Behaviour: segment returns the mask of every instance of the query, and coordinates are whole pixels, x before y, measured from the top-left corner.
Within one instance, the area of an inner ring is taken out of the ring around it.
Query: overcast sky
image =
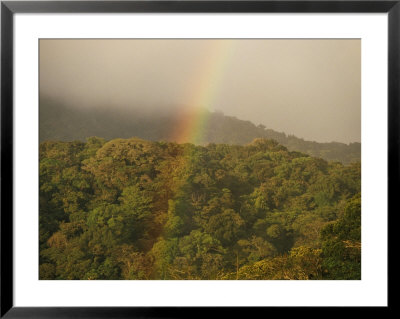
[[[361,40],[356,40],[186,40],[40,40],[40,93],[65,101],[73,106],[94,108],[105,105],[148,110],[169,110],[175,107],[197,108],[204,107],[259,124],[263,124],[268,128],[316,141],[360,142],[361,110]]]

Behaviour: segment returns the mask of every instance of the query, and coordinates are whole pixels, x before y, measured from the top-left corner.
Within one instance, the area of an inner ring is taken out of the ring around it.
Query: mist
[[[89,111],[112,108],[117,112],[157,115],[179,112],[183,109],[202,108],[219,112],[258,124],[262,124],[269,128],[306,139],[321,142],[336,141],[346,143],[361,141],[361,41],[349,39],[341,40],[268,40],[263,39],[219,40],[189,40],[185,39],[141,40],[61,40],[40,40],[40,95],[45,96],[71,107],[84,108]]]

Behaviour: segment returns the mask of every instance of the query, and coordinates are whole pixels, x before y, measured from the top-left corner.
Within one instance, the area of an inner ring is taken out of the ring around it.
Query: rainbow
[[[179,143],[184,143],[203,144],[205,140],[205,132],[210,114],[208,109],[213,106],[219,95],[220,88],[233,53],[236,41],[227,39],[226,40],[216,39],[211,41],[203,60],[198,65],[192,77],[193,81],[188,80],[188,83],[196,83],[195,87],[191,87],[186,90],[189,94],[185,101],[187,101],[188,108],[182,109],[177,119],[177,122],[169,140]]]
[[[180,144],[185,143],[190,143],[199,145],[204,144],[207,125],[211,113],[208,108],[213,107],[218,97],[221,85],[234,48],[234,40],[211,40],[203,59],[197,66],[196,70],[188,81],[188,88],[183,92],[189,92],[184,101],[187,106],[181,109],[176,121],[175,127],[170,136],[169,140]],[[181,147],[182,154],[176,157],[175,165],[170,169],[171,181],[178,181],[171,187],[172,193],[178,194],[184,187],[188,181],[188,177],[192,174],[190,166],[196,155],[191,151],[192,147]],[[169,209],[173,209],[168,202]],[[198,84],[193,87],[192,83]],[[178,180],[173,177],[179,176]]]

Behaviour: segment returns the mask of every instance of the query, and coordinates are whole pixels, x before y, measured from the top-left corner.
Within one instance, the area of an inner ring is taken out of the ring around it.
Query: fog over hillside
[[[143,116],[157,122],[164,115],[204,108],[211,112],[220,111],[227,115],[275,130],[317,142],[360,142],[361,130],[361,41],[352,39],[303,39],[299,40],[263,39],[172,39],[80,40],[45,40],[40,40],[40,93],[67,107],[77,108],[91,127],[97,126],[95,122],[103,111],[110,117],[110,109],[118,109],[119,116],[109,118],[110,124],[124,112],[129,115],[131,123]],[[66,122],[63,129],[54,123],[42,122],[59,130],[76,129],[76,124]],[[58,117],[47,107],[48,116],[41,109],[41,116],[49,118]],[[123,128],[123,123],[114,123]]]

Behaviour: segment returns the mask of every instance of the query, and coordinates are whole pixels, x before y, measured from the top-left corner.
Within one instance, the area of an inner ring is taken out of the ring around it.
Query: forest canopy
[[[137,138],[108,140],[91,136],[87,141],[59,142],[43,141],[39,148],[40,166],[40,279],[292,279],[361,279],[361,162],[345,165],[289,150],[275,140],[259,138],[246,145],[215,144],[211,143],[206,146],[168,142],[154,142]]]

